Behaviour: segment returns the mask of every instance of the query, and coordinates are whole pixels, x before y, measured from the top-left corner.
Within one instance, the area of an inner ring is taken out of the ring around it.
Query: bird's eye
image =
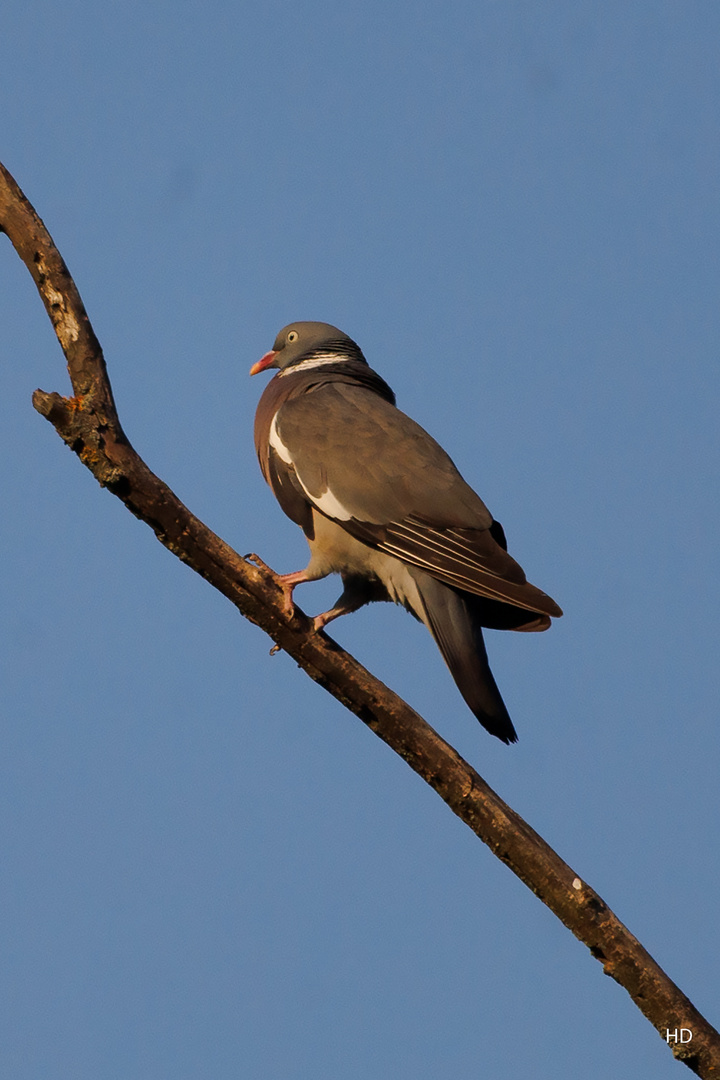
[[[292,343],[297,340],[299,336],[296,331],[293,330],[288,333],[287,338],[287,343]]]

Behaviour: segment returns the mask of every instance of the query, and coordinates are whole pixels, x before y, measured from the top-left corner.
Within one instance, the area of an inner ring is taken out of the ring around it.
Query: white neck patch
[[[296,372],[305,371],[326,365],[346,362],[351,358],[345,355],[330,353],[326,353],[311,357],[297,364],[280,371],[280,377],[290,375]]]

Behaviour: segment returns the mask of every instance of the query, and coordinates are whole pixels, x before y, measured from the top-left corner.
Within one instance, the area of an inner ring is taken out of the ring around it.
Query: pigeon
[[[297,585],[340,573],[344,590],[332,608],[313,619],[317,632],[337,617],[376,601],[390,601],[403,606],[429,629],[467,705],[488,732],[509,745],[518,737],[489,666],[482,629],[544,631],[562,611],[552,598],[528,582],[520,565],[508,554],[504,531],[440,445],[419,425],[396,407],[394,393],[381,376],[371,369],[358,345],[338,328],[323,322],[302,321],[286,325],[277,336],[272,349],[250,368],[250,375],[278,368],[260,398],[255,419],[255,445],[262,473],[286,515],[303,530],[312,554],[306,569],[279,576],[288,617],[294,612],[293,591]]]

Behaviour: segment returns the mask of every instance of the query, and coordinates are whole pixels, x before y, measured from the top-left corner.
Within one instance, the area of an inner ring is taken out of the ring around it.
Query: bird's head
[[[289,324],[280,331],[276,338],[272,349],[251,367],[249,374],[253,375],[269,368],[276,368],[282,371],[289,368],[312,367],[327,363],[335,363],[351,360],[367,363],[359,347],[351,338],[336,327],[322,322],[305,321]]]

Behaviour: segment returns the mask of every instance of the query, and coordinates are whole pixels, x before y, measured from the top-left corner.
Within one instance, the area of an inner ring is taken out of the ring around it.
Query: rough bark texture
[[[163,544],[233,602],[244,616],[260,627],[314,679],[357,716],[406,761],[501,860],[545,903],[602,964],[605,972],[621,984],[665,1041],[667,1030],[691,1029],[691,1042],[670,1044],[673,1054],[702,1078],[720,1078],[720,1037],[596,893],[484,781],[475,770],[411,708],[326,635],[313,632],[311,622],[299,610],[290,622],[282,612],[282,597],[273,572],[254,556],[241,557],[198,519],[146,465],[130,445],[119,422],[103,356],[74,283],[47,230],[10,175],[0,165],[0,230],[6,233],[34,279],[65,354],[74,393],[72,399],[36,390],[32,401],[103,486],[108,487],[139,518],[149,525]]]

